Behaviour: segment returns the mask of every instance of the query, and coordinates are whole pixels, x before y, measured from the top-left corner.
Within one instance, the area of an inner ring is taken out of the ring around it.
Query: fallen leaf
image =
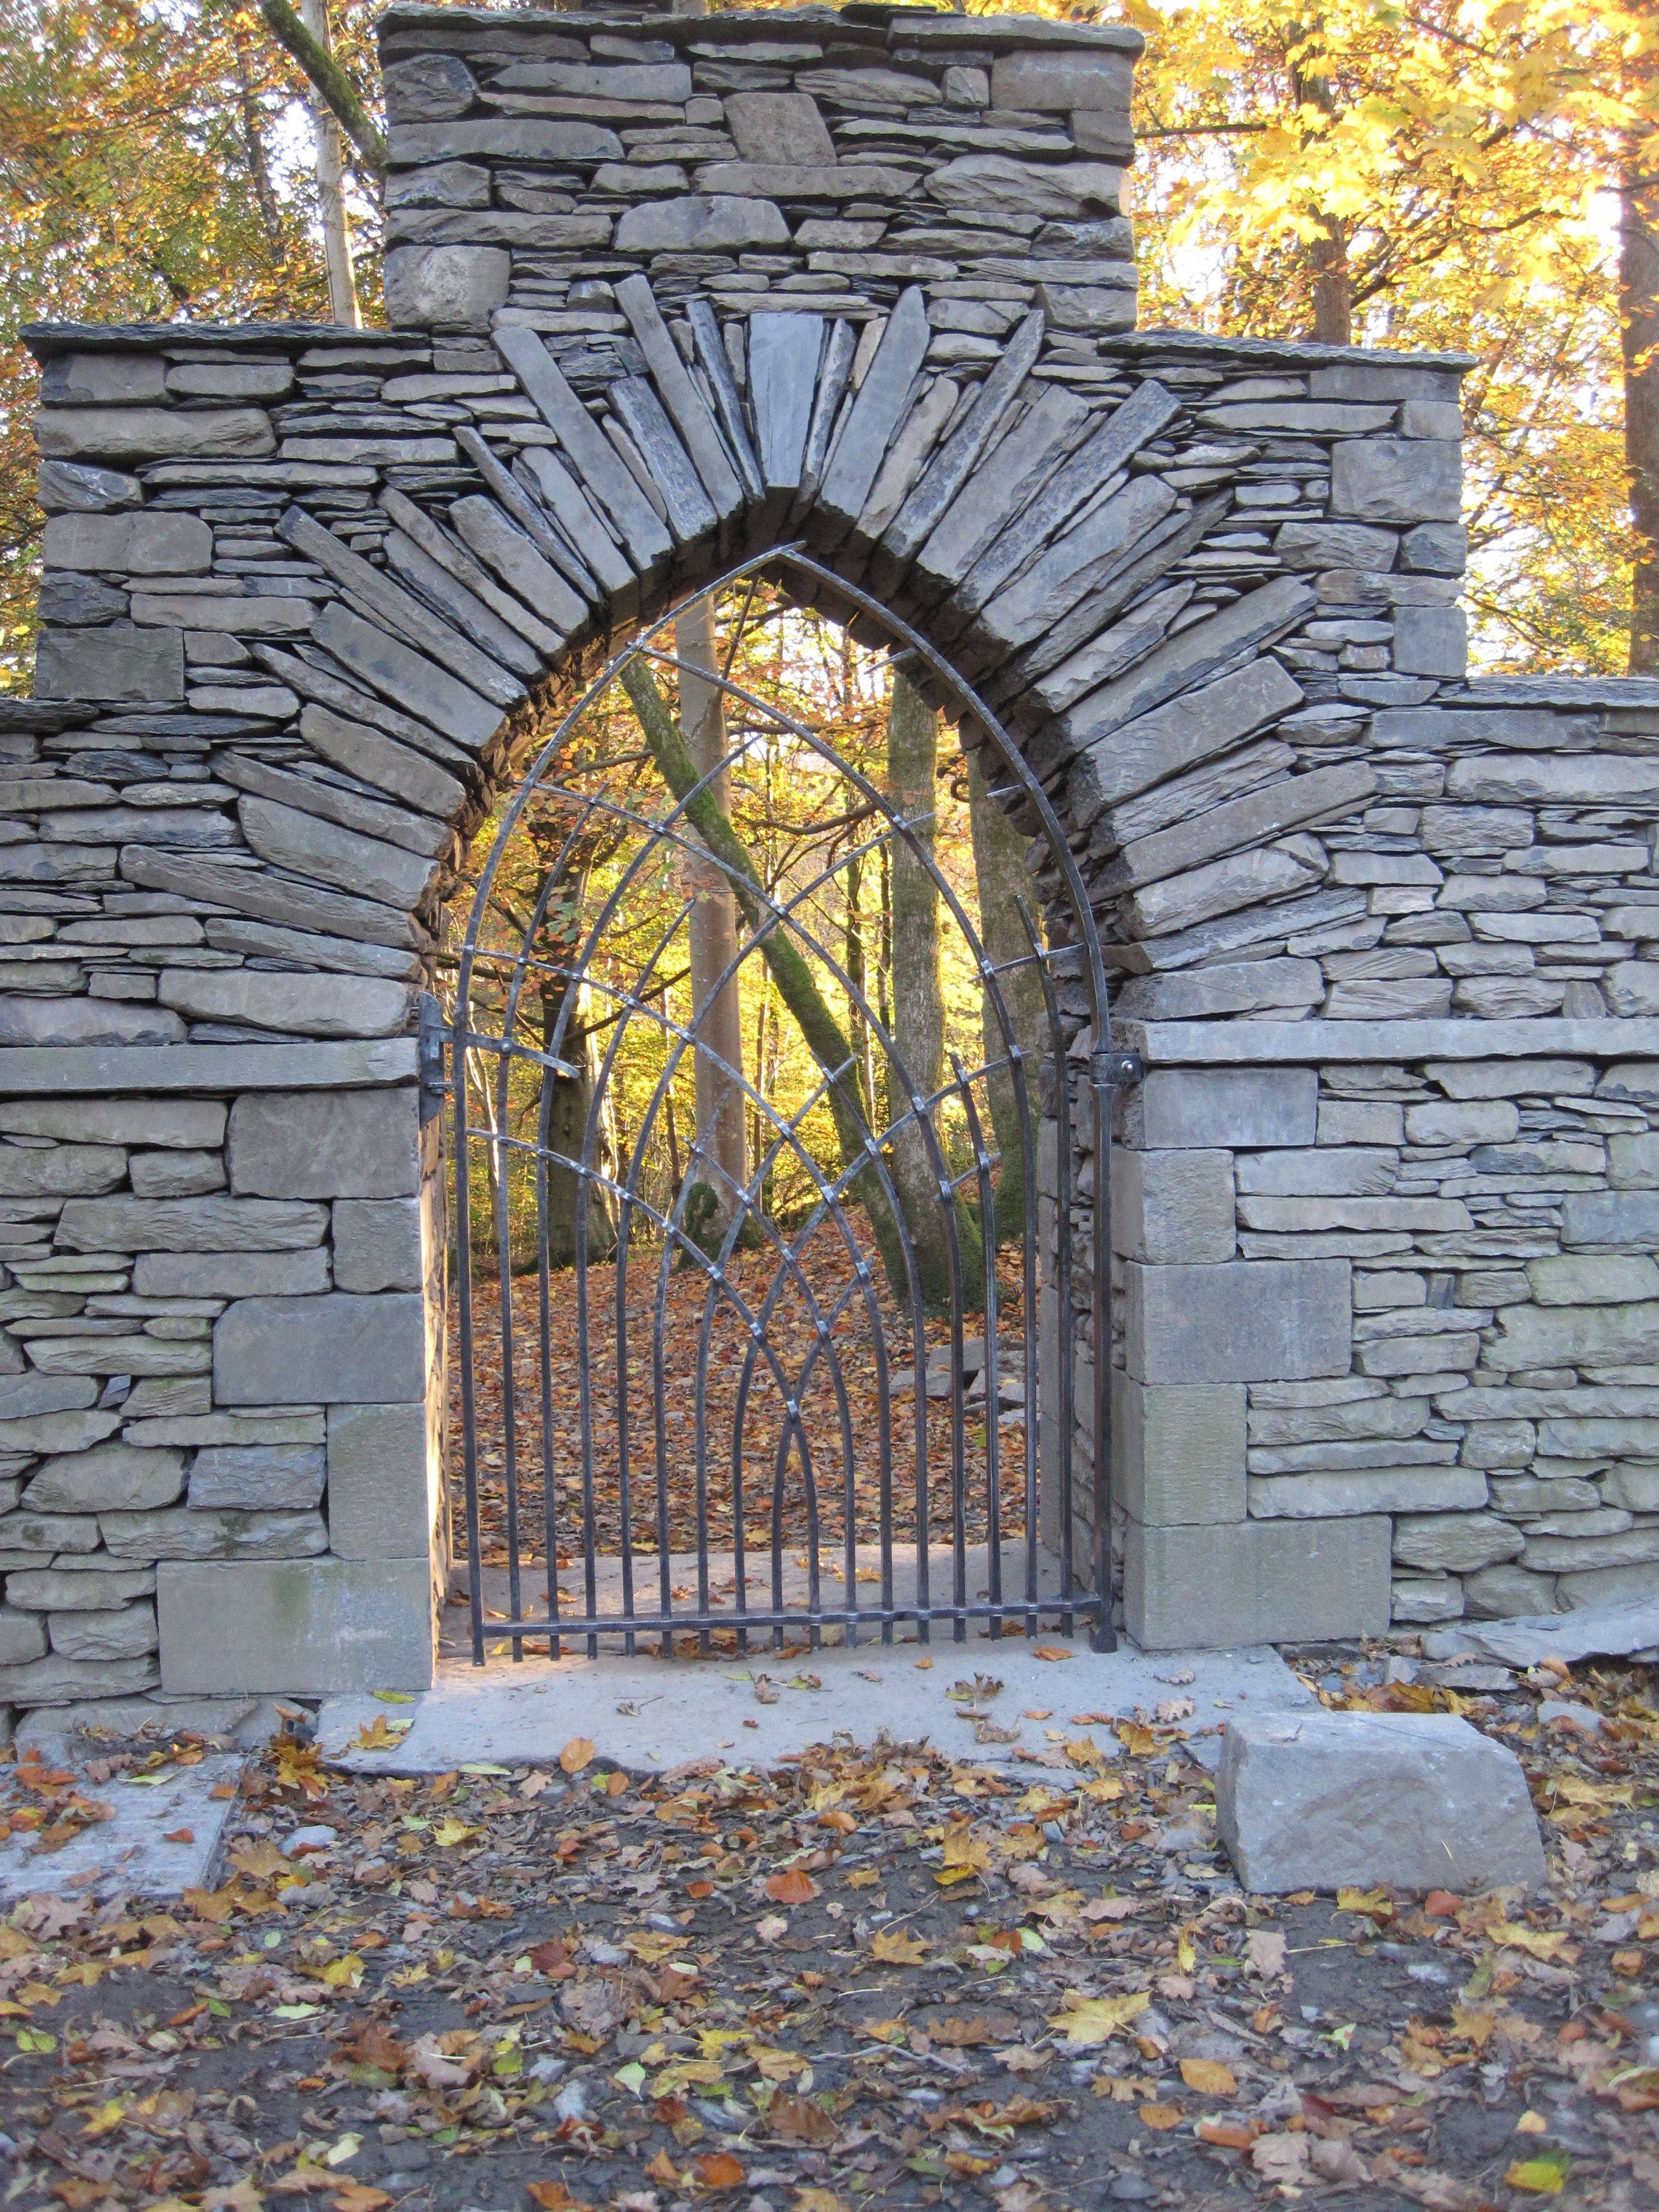
[[[1138,2117],[1142,2124],[1155,2131],[1168,2131],[1179,2126],[1182,2117],[1180,2106],[1166,2104],[1147,2104],[1138,2106]]]
[[[164,1834],[163,1840],[168,1843],[180,1844],[192,1844],[195,1841],[194,1831],[188,1827],[183,1827]]]
[[[781,2089],[773,2095],[764,2114],[769,2131],[786,2142],[821,2148],[836,2141],[838,2130],[835,2122],[822,2106],[809,2099]]]
[[[1068,1992],[1067,2008],[1048,2018],[1048,2026],[1063,2032],[1068,2043],[1089,2048],[1103,2043],[1145,2011],[1151,2003],[1151,1992],[1139,1992],[1103,1998],[1085,1999]]]
[[[1183,2081],[1188,2088],[1203,2094],[1228,2098],[1237,2093],[1237,2081],[1231,2068],[1218,2061],[1200,2057],[1184,2057],[1180,2062],[1179,2069]]]
[[[1556,2194],[1561,2191],[1566,2177],[1567,2161],[1565,2154],[1555,2152],[1512,2164],[1504,2176],[1506,2185],[1534,2193]]]
[[[568,1741],[559,1754],[559,1766],[567,1776],[573,1776],[581,1771],[595,1756],[595,1746],[590,1739],[577,1737]]]
[[[368,2185],[348,2181],[340,2185],[331,2200],[335,2212],[381,2212],[394,2201],[392,2196],[385,2190]]]
[[[1053,1645],[1038,1645],[1033,1647],[1032,1656],[1040,1661],[1057,1662],[1069,1661],[1076,1656],[1070,1647]]]
[[[920,1964],[924,1958],[928,1947],[926,1942],[898,1929],[884,1929],[877,1931],[872,1938],[871,1950],[872,1957],[880,1963],[908,1966]]]
[[[817,1886],[805,1871],[799,1868],[790,1868],[772,1875],[765,1883],[765,1893],[774,1902],[787,1905],[798,1905],[810,1901],[818,1894]]]
[[[738,2160],[728,2152],[720,2151],[704,2154],[694,2161],[693,2171],[699,2184],[706,2188],[717,2191],[730,2190],[742,2185],[746,2172]]]
[[[1245,1955],[1251,1972],[1265,1977],[1284,1972],[1287,1938],[1282,1930],[1262,1929],[1249,1931],[1245,1942]]]

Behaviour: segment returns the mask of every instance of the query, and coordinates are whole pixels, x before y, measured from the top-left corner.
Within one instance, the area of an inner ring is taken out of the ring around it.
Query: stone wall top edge
[[[1537,706],[1563,709],[1659,708],[1659,678],[1562,675],[1472,677],[1462,691],[1443,696],[1440,704],[1501,708]]]
[[[404,330],[287,322],[208,323],[171,322],[100,324],[77,322],[38,322],[22,327],[18,335],[40,361],[64,353],[92,350],[155,350],[171,347],[204,347],[216,350],[279,347],[298,351],[328,346],[355,349],[379,344],[390,346],[430,345],[433,333],[426,330]]]
[[[92,350],[154,350],[192,344],[221,349],[282,347],[299,350],[330,346],[350,349],[431,344],[434,333],[423,328],[391,329],[275,322],[233,324],[42,322],[24,326],[19,335],[39,360],[69,352]],[[1211,359],[1260,365],[1285,364],[1302,368],[1352,363],[1380,368],[1429,368],[1463,373],[1474,366],[1477,356],[1462,353],[1348,348],[1290,338],[1233,337],[1164,328],[1118,334],[1099,339],[1098,350],[1102,357],[1145,361],[1162,356],[1194,363]],[[1504,679],[1534,685],[1546,678]]]
[[[1477,364],[1478,356],[1456,351],[1418,351],[1334,345],[1316,341],[1260,337],[1231,337],[1169,328],[1152,327],[1106,337],[1100,341],[1101,352],[1135,358],[1161,352],[1176,353],[1196,360],[1208,355],[1236,362],[1289,362],[1303,368],[1358,363],[1367,367],[1431,368],[1465,373]]]
[[[1147,1066],[1212,1067],[1317,1063],[1379,1063],[1394,1066],[1413,1060],[1521,1059],[1568,1056],[1592,1059],[1659,1058],[1659,1018],[1452,1019],[1261,1021],[1115,1022],[1114,1043],[1138,1052]]]
[[[811,6],[795,9],[733,10],[703,15],[672,15],[648,9],[642,14],[606,8],[507,9],[419,4],[410,2],[386,9],[376,23],[376,37],[426,30],[510,31],[517,36],[540,32],[550,37],[570,28],[595,27],[684,43],[745,42],[754,38],[776,37],[781,28],[823,28],[841,24],[867,34],[885,33],[889,44],[973,45],[1004,50],[1027,46],[1105,48],[1138,56],[1146,47],[1143,34],[1127,26],[1079,22],[1010,12],[979,17],[946,10]]]

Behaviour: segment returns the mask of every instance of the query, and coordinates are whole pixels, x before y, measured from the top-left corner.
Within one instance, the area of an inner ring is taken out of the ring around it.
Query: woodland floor
[[[1650,1671],[1582,1666],[1570,1690],[1600,1726],[1539,1725],[1538,1698],[1566,1687],[1558,1672],[1455,1703],[1523,1758],[1547,1829],[1554,1881],[1548,1898],[1361,1895],[1246,1901],[1209,1844],[1209,1784],[1183,1735],[1179,1692],[1158,1714],[1116,1725],[1115,1759],[1067,1709],[1064,1665],[1054,1665],[1053,1745],[1011,1778],[916,1747],[830,1743],[775,1775],[714,1766],[633,1783],[573,1742],[546,1770],[478,1768],[417,1781],[366,1780],[325,1770],[301,1735],[283,1738],[246,1775],[222,1886],[163,1911],[82,1890],[31,1899],[0,1926],[0,2128],[18,2212],[253,2212],[276,2197],[313,2197],[331,2212],[532,2211],[856,2212],[945,2203],[994,2212],[1066,2212],[1121,2202],[1200,2208],[1340,2196],[1358,2212],[1416,2204],[1452,2212],[1535,2202],[1632,2212],[1659,2196],[1659,1720]],[[1328,1704],[1445,1709],[1455,1692],[1382,1681],[1382,1648],[1316,1655],[1304,1669]],[[11,1817],[83,1823],[114,1760],[79,1782],[20,1762],[6,1770]]]
[[[610,1262],[587,1268],[586,1331],[580,1326],[574,1270],[550,1275],[547,1338],[552,1352],[544,1404],[539,1285],[534,1274],[513,1279],[515,1439],[521,1557],[544,1559],[544,1419],[550,1432],[557,1485],[556,1540],[562,1565],[582,1554],[582,1375],[589,1386],[594,1547],[608,1556],[620,1551],[623,1506],[617,1420],[617,1268]],[[634,1543],[654,1552],[660,1512],[666,1512],[671,1551],[695,1550],[697,1524],[697,1382],[707,1283],[702,1272],[676,1267],[660,1275],[654,1252],[634,1255],[626,1273],[627,1423]],[[799,1397],[816,1480],[819,1544],[840,1542],[848,1511],[843,1434],[851,1436],[852,1514],[860,1541],[878,1540],[882,1480],[882,1405],[876,1352],[861,1298],[831,1330],[846,1396],[847,1429],[825,1356],[805,1371],[819,1333],[805,1297],[791,1290],[765,1320],[766,1346]],[[499,1284],[482,1274],[474,1282],[472,1305],[481,1530],[486,1565],[506,1564],[505,1376]],[[705,1474],[710,1549],[727,1553],[733,1544],[732,1438],[750,1338],[730,1303],[721,1304],[713,1324],[704,1375]],[[884,1284],[875,1286],[889,1361],[888,1455],[894,1542],[915,1542],[916,1420],[910,1332],[896,1322]],[[757,1361],[743,1416],[743,1520],[750,1550],[765,1554],[775,1540],[774,1488],[783,1402],[778,1376]],[[949,1541],[952,1528],[952,1422],[949,1400],[927,1401],[928,1509],[932,1541]],[[985,1405],[969,1401],[963,1419],[965,1541],[984,1542],[989,1522]],[[1002,1533],[1011,1538],[1025,1528],[1026,1443],[1023,1419],[1006,1418],[998,1431]],[[781,1484],[775,1534],[781,1545],[805,1543],[812,1519],[798,1447]],[[807,1247],[801,1269],[823,1314],[831,1314],[848,1280],[844,1258],[821,1243]],[[738,1294],[758,1314],[777,1273],[773,1255],[738,1252],[726,1270]],[[995,1340],[1006,1369],[1023,1358],[1024,1333],[1017,1267],[1001,1292]],[[451,1307],[451,1465],[461,1467],[459,1306]],[[662,1293],[660,1442],[653,1358]],[[948,1349],[951,1332],[944,1322],[929,1328],[932,1346]],[[465,1555],[465,1516],[458,1503],[457,1553]],[[983,1316],[968,1316],[963,1334],[981,1338]]]

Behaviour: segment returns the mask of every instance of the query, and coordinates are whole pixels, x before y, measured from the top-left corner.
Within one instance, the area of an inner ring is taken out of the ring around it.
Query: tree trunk
[[[938,744],[938,717],[901,673],[894,672],[888,724],[889,800],[896,814],[913,824],[914,841],[896,835],[891,841],[892,1036],[899,1066],[889,1067],[887,1086],[895,1184],[903,1212],[924,1304],[930,1311],[949,1311],[952,1294],[949,1212],[922,1121],[937,1125],[937,1115],[912,1103],[929,1097],[939,1088],[945,1055],[938,888],[927,864],[933,857]]]
[[[1031,903],[1031,879],[1026,866],[1027,841],[988,791],[976,763],[969,759],[969,813],[983,951],[993,965],[1001,969],[1032,956],[1032,945],[1020,911],[1020,902]],[[988,1079],[991,1121],[1000,1159],[995,1200],[995,1236],[998,1243],[1018,1243],[1024,1237],[1027,1206],[1024,1152],[1026,1133],[1011,1070],[1003,1066]],[[1029,965],[1000,975],[996,988],[1024,1060],[1028,1114],[1035,1124],[1041,1060],[1048,1033],[1042,983],[1035,968]],[[983,1052],[988,1066],[1007,1059],[1008,1045],[988,989],[982,1001]]]
[[[340,129],[331,107],[319,91],[313,91],[312,104],[316,146],[315,166],[329,289],[331,318],[335,323],[361,328],[362,320],[346,226],[343,188],[343,161]],[[300,0],[300,15],[305,27],[325,52],[329,45],[326,0]]]
[[[743,1087],[735,1074],[744,1066],[739,988],[736,973],[720,981],[738,957],[738,908],[729,878],[715,862],[685,855],[685,875],[696,900],[689,918],[690,981],[695,1036],[696,1140],[687,1168],[688,1177],[708,1185],[714,1204],[700,1207],[705,1232],[722,1237],[741,1205],[747,1180]],[[708,673],[710,681],[702,682],[682,668],[679,683],[681,738],[698,774],[710,776],[705,788],[723,817],[730,818],[729,778],[722,696],[713,678],[718,667],[714,608],[707,598],[694,602],[675,621],[678,659]]]
[[[240,113],[250,175],[265,234],[273,252],[280,252],[283,245],[281,213],[270,175],[264,141],[260,118],[251,81],[246,39],[238,28],[234,44]]]
[[[1625,406],[1625,441],[1635,556],[1628,664],[1631,674],[1659,673],[1659,147],[1644,143],[1644,133],[1633,133],[1627,143],[1620,184],[1620,283]]]
[[[1339,217],[1321,209],[1316,214],[1322,230],[1304,248],[1310,274],[1312,317],[1310,336],[1314,341],[1346,347],[1352,343],[1352,295],[1345,226]],[[1292,96],[1299,106],[1311,106],[1328,118],[1337,114],[1338,103],[1327,71],[1329,59],[1317,24],[1294,27],[1291,33],[1291,50],[1297,57],[1290,68]]]

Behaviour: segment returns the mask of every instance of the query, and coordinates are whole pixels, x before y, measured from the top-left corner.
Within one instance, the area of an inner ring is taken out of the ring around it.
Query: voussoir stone
[[[1244,1889],[1259,1894],[1355,1887],[1490,1888],[1510,1882],[1540,1887],[1547,1877],[1542,1844],[1523,1770],[1512,1751],[1449,1714],[1293,1713],[1260,1715],[1230,1722],[1224,1730],[1217,1783],[1217,1828]]]
[[[184,1489],[184,1462],[182,1453],[109,1442],[81,1454],[56,1455],[47,1460],[32,1477],[21,1501],[27,1510],[70,1512],[144,1510],[173,1504]]]

